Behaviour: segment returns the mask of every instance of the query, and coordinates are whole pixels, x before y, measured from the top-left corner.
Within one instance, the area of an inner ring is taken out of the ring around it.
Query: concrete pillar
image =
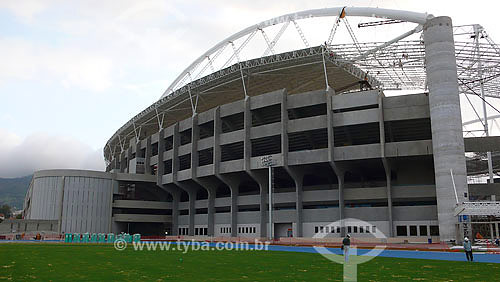
[[[266,168],[265,170],[247,171],[254,181],[256,181],[259,186],[260,190],[259,194],[260,196],[260,237],[264,238],[268,237],[267,229],[268,223],[269,225],[268,218],[268,212],[269,208],[267,204],[268,204],[268,191],[269,187],[268,178],[268,171]]]
[[[221,152],[220,145],[220,134],[222,134],[222,124],[220,114],[220,107],[217,107],[214,111],[214,141],[213,152],[214,175],[220,180],[228,186],[231,192],[231,207],[230,214],[231,236],[236,238],[237,234],[237,227],[238,201],[239,177],[232,175],[221,175],[220,172]]]
[[[220,106],[214,109],[214,127],[213,148],[213,159],[214,175],[218,175],[220,172],[221,153],[220,144],[220,135],[222,132],[222,124],[220,114]]]
[[[208,195],[207,212],[207,230],[208,228],[207,236],[214,236],[214,232],[215,228],[214,229],[215,215],[215,200],[217,187],[220,183],[213,178],[199,178],[195,177],[193,180],[204,189],[207,190]]]
[[[198,147],[199,133],[198,118],[198,114],[195,113],[192,118],[192,126],[191,135],[192,133],[191,140],[191,171],[191,177],[196,179],[197,175],[197,169],[199,161],[198,154]]]
[[[172,194],[173,199],[172,204],[172,231],[173,235],[179,235],[178,232],[179,211],[180,194],[181,193],[174,193],[176,194]]]
[[[244,170],[259,184],[260,192],[260,237],[267,237],[267,208],[266,204],[267,200],[267,191],[268,187],[267,174],[267,169],[265,175],[260,172],[252,172],[250,163],[252,154],[251,145],[250,133],[252,125],[252,117],[250,101],[250,97],[246,95],[244,102]]]
[[[162,129],[158,132],[158,140],[157,144],[158,148],[157,149],[158,153],[157,157],[158,161],[157,166],[157,185],[161,185],[163,181],[162,180],[163,174],[164,176],[165,168],[163,158],[163,154],[165,146],[164,147],[165,137],[165,131],[166,130]]]
[[[227,185],[231,192],[231,208],[230,212],[231,236],[236,238],[237,234],[237,227],[238,201],[240,178],[236,175],[226,175],[216,174],[217,178]]]
[[[250,108],[250,97],[246,95],[244,102],[244,170],[248,172],[250,171],[251,151],[251,145],[250,132],[252,125],[252,116]]]
[[[126,165],[126,173],[130,173],[131,169],[130,171],[130,163],[132,156],[132,142],[130,142],[130,144],[127,150],[126,151],[127,160]],[[135,172],[135,169],[134,170]]]
[[[296,237],[302,237],[303,235],[303,179],[299,180],[301,181],[295,182],[296,190],[296,228],[297,226],[296,231],[294,235]]]
[[[188,227],[189,225],[188,235],[190,236],[194,236],[195,215],[196,211],[195,209],[196,195],[196,191],[190,190],[188,191],[189,199],[189,222]]]
[[[378,98],[379,123],[380,146],[381,152],[381,157],[385,172],[386,180],[386,192],[388,207],[388,212],[389,234],[386,234],[390,237],[393,237],[393,219],[392,196],[391,171],[391,167],[389,161],[386,157],[385,152],[385,128],[384,115],[383,100],[384,96],[382,92],[380,92]]]
[[[283,167],[287,167],[288,165],[288,149],[289,145],[287,129],[288,121],[288,112],[287,99],[288,95],[285,88],[285,90],[281,92],[282,97],[281,104],[281,147],[282,159]]]
[[[344,219],[345,210],[344,205],[344,170],[335,162],[334,155],[334,142],[333,117],[332,102],[332,98],[335,94],[334,90],[328,87],[328,90],[326,91],[327,117],[328,148],[329,164],[335,173],[337,177],[338,182],[339,204],[339,221]],[[341,222],[341,236],[345,236],[345,230],[342,220]]]
[[[216,187],[213,188],[215,189],[208,189],[208,197],[207,214],[208,219],[207,226],[207,235],[209,236],[213,236],[215,235],[214,231],[215,229],[214,224],[215,226],[215,205],[216,191]]]
[[[236,238],[237,234],[237,228],[238,218],[237,220],[238,209],[239,185],[237,184],[232,184],[234,185],[229,185],[231,192],[231,236]]]
[[[119,171],[122,173],[124,173],[126,168],[126,164],[127,165],[125,160],[126,156],[126,152],[125,150],[121,152],[120,157],[120,166]]]
[[[172,140],[173,144],[172,149],[172,179],[174,183],[177,182],[177,174],[179,169],[178,148],[180,145],[179,122],[174,125],[173,132],[173,136]]]
[[[151,175],[151,167],[150,160],[152,152],[151,149],[151,136],[148,136],[146,139],[145,158],[144,164],[145,166],[145,174],[150,175]]]
[[[295,221],[296,227],[293,231],[293,237],[303,237],[303,225],[302,227],[303,221],[303,178],[306,173],[304,169],[299,167],[292,167],[286,166],[285,168],[288,173],[294,181],[295,185],[295,192],[296,198],[295,205],[296,203]]]
[[[386,193],[387,197],[388,209],[387,207],[388,212],[389,234],[386,234],[390,237],[394,236],[393,212],[392,197],[392,187],[391,176],[392,178],[391,167],[389,161],[384,157],[382,160],[385,172],[386,178]]]
[[[499,238],[500,238],[500,233],[499,228],[500,226],[498,222],[496,224],[495,222],[496,228],[496,237]]]
[[[435,170],[436,190],[440,239],[446,241],[455,239],[455,226],[457,219],[453,214],[456,202],[450,170],[452,169],[459,202],[463,201],[464,192],[467,191],[466,168],[459,95],[455,51],[451,18],[442,16],[429,19],[424,26],[424,39],[427,81],[429,92],[429,102],[432,131],[433,154]]]
[[[180,192],[179,188],[172,184],[168,184],[170,185],[157,185],[161,188],[171,194],[173,200],[172,203],[172,216],[171,214],[172,222],[171,226],[172,228],[172,234],[170,235],[178,235],[178,228],[179,208],[180,196]]]
[[[345,225],[343,221],[345,217],[345,211],[344,190],[344,171],[339,171],[341,172],[337,174],[339,195],[339,220],[341,220],[341,235],[343,238],[346,234]]]
[[[192,118],[191,155],[191,178],[202,187],[207,190],[208,195],[207,212],[207,236],[214,236],[214,228],[215,206],[215,199],[217,184],[212,181],[204,179],[199,179],[197,176],[197,169],[199,164],[198,149],[199,131],[198,118],[198,114],[195,113]],[[215,130],[214,133],[215,136]]]

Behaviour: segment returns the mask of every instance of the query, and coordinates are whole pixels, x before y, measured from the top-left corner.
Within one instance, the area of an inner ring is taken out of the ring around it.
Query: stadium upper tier
[[[324,72],[322,54],[325,49],[321,46],[284,53],[243,62],[231,66],[194,81],[174,94],[164,97],[143,111],[127,123],[108,141],[107,146],[119,148],[121,142],[126,147],[130,139],[137,133],[140,138],[158,131],[158,123],[162,123],[162,127],[167,127],[192,115],[193,111],[191,102],[196,105],[196,112],[200,113],[220,105],[243,99],[246,91],[248,96],[254,96],[285,88],[289,94],[301,93],[325,88]],[[361,88],[377,88],[381,83],[365,72],[351,64],[341,64],[334,60],[336,55],[332,53],[324,58],[335,65],[327,67],[328,80],[333,82],[335,92],[340,93]],[[245,79],[245,90],[242,85],[240,66],[244,68],[245,72],[252,74],[251,79]],[[110,151],[105,151],[106,159],[110,160]],[[136,132],[141,124],[141,132]],[[157,121],[159,114],[161,120]]]
[[[338,7],[303,11],[274,18],[248,27],[222,40],[200,56],[177,76],[158,100],[132,118],[116,131],[103,148],[106,161],[111,161],[112,157],[127,148],[131,139],[141,139],[190,116],[230,102],[284,88],[290,94],[302,93],[312,90],[325,89],[327,83],[338,93],[344,93],[361,87],[388,90],[414,90],[427,91],[424,39],[420,36],[426,22],[435,17],[431,14],[374,8]],[[459,89],[460,94],[479,96],[483,91],[485,97],[500,97],[500,49],[480,25],[453,26]],[[359,40],[363,36],[357,36],[348,21],[347,17],[383,18],[375,22],[367,22],[366,26],[405,24],[410,26],[409,30],[382,42],[375,42],[370,34],[368,41]],[[300,27],[299,22],[332,17],[328,27],[329,33],[314,47],[310,46],[307,30]],[[296,40],[306,48],[299,48],[283,38],[291,28]],[[262,55],[254,55],[260,52],[253,43],[260,36],[264,49]],[[339,38],[342,24],[345,26],[347,43]],[[286,52],[277,52],[278,42],[283,42]],[[267,34],[275,36],[270,39]]]

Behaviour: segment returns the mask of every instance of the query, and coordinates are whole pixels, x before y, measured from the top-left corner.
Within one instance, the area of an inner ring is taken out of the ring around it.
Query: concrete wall
[[[59,222],[56,220],[40,220],[18,219],[7,219],[0,223],[0,234],[24,233],[40,231],[41,232],[59,232]]]

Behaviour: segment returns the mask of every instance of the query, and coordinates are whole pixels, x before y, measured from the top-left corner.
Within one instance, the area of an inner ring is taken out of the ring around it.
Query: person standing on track
[[[347,263],[349,259],[349,255],[350,241],[350,236],[348,233],[347,236],[343,239],[342,243],[342,247],[344,252],[344,258],[346,263]]]
[[[471,242],[467,236],[466,238],[465,236],[463,245],[465,253],[466,253],[467,261],[473,261],[472,245]]]

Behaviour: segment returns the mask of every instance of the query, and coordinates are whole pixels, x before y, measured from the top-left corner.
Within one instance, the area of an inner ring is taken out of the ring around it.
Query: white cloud
[[[27,175],[42,169],[57,169],[68,168],[81,169],[104,170],[104,162],[101,149],[95,150],[79,141],[69,137],[64,137],[52,135],[45,133],[35,133],[30,135],[23,139],[15,134],[4,129],[0,129],[0,177],[15,177]]]
[[[4,129],[0,128],[0,148],[3,148],[3,150],[11,150],[17,146],[22,142],[22,139],[17,135]]]
[[[47,0],[39,1],[41,0],[4,0],[0,2],[0,9],[7,9],[13,13],[17,18],[26,23],[30,23],[34,20],[35,16],[39,14],[44,11],[47,7],[51,5],[53,1]]]
[[[54,81],[68,87],[77,87],[97,92],[107,90],[112,84],[112,77],[113,63],[109,58],[71,46],[62,48],[46,46],[22,39],[6,38],[0,38],[0,61],[3,63],[0,67],[0,80],[8,81],[9,79],[32,80],[41,80],[45,82]]]

